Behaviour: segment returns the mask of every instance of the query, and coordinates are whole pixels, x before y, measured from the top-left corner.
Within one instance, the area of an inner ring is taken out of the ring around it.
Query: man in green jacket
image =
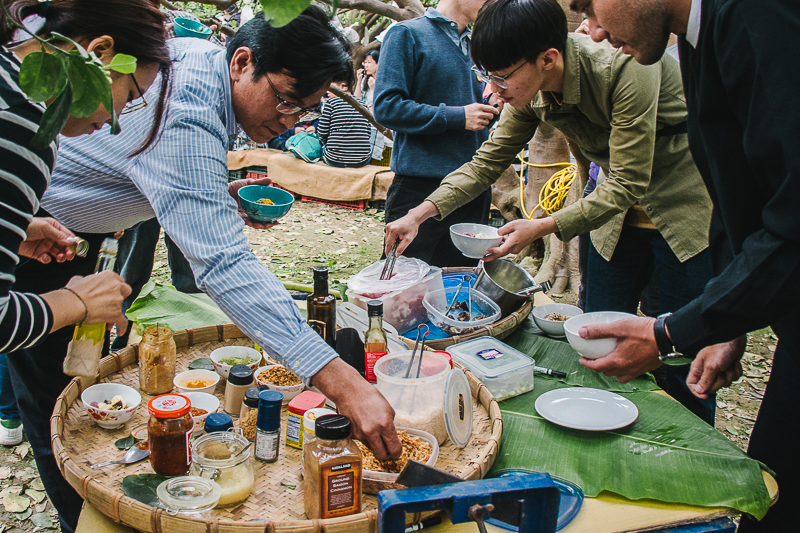
[[[540,122],[551,124],[574,142],[588,159],[600,165],[604,173],[594,193],[544,219],[513,221],[499,231],[506,238],[500,247],[489,250],[487,261],[519,250],[532,241],[554,232],[564,241],[591,230],[586,311],[617,310],[636,314],[639,294],[649,279],[650,266],[654,265],[659,285],[659,308],[662,313],[678,309],[700,294],[713,273],[707,246],[712,204],[690,153],[685,132],[686,110],[678,63],[668,55],[652,66],[643,66],[606,43],[595,43],[586,35],[568,34],[565,13],[556,0],[491,0],[482,7],[473,32],[472,55],[481,75],[506,104],[497,128],[469,162],[447,176],[440,187],[403,218],[387,225],[387,244],[400,237],[399,252],[416,236],[419,224],[431,217],[443,218],[490,187],[533,136]],[[688,366],[666,368],[667,391],[708,422],[714,424],[714,398],[697,399],[685,385]]]

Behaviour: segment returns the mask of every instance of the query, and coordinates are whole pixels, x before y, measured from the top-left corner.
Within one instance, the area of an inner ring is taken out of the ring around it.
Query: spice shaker
[[[256,420],[258,414],[259,400],[259,387],[252,387],[246,390],[239,416],[238,426],[242,431],[245,438],[252,442],[255,440]]]
[[[259,403],[256,427],[255,453],[256,459],[266,462],[273,462],[277,460],[279,452],[280,434],[280,418],[283,395],[281,392],[269,390],[259,392]]]
[[[231,367],[225,391],[224,410],[232,416],[238,417],[240,412],[245,394],[248,388],[251,388],[253,383],[253,372],[248,366],[239,364]]]
[[[324,407],[320,407],[307,410],[303,416],[302,431],[303,434],[302,445],[304,449],[311,441],[315,440],[315,425],[316,419],[326,415],[338,414],[334,410]],[[305,454],[302,454],[302,461],[304,465],[305,460]]]
[[[232,418],[227,413],[212,413],[206,417],[204,427],[205,434],[216,432],[225,432],[234,427],[233,426]]]
[[[302,441],[303,435],[302,430],[303,416],[307,410],[324,406],[326,401],[325,395],[312,391],[304,391],[290,401],[287,407],[286,444],[295,448],[302,449]]]
[[[315,430],[316,439],[305,446],[304,474],[303,483],[305,513],[309,519],[325,519],[349,515],[361,512],[362,502],[362,456],[357,446],[351,439],[351,422],[345,415],[323,415],[316,420]]]

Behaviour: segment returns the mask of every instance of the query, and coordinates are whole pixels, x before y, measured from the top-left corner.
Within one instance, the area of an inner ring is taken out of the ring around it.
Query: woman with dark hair
[[[354,97],[363,99],[367,107],[372,110],[374,88],[375,82],[375,76],[377,69],[380,54],[378,50],[372,50],[367,53],[362,65],[363,67],[357,71],[357,83]]]
[[[41,44],[30,35],[0,15],[0,176],[0,268],[0,353],[8,353],[39,344],[53,331],[74,324],[117,323],[123,331],[127,322],[121,311],[121,303],[131,290],[117,274],[110,272],[83,277],[74,277],[62,288],[39,295],[11,290],[20,255],[46,263],[71,259],[74,254],[68,249],[75,241],[73,233],[52,218],[34,217],[40,211],[39,202],[49,184],[58,146],[54,140],[43,150],[31,145],[47,106],[31,101],[20,87],[20,66],[28,54],[42,50]],[[43,39],[57,33],[72,39],[107,66],[116,54],[127,54],[137,58],[137,68],[131,75],[110,71],[113,111],[118,114],[153,104],[156,117],[145,140],[136,148],[137,153],[146,150],[156,139],[170,85],[170,62],[165,43],[164,19],[153,0],[2,0],[11,19]],[[27,423],[23,409],[23,418],[45,488],[60,517],[62,531],[74,531],[83,501],[60,474],[50,448],[49,427]],[[72,137],[92,133],[112,121],[112,115],[102,104],[93,114],[82,118],[71,116],[61,130],[63,135]],[[142,96],[159,74],[165,82],[157,101],[146,102]]]

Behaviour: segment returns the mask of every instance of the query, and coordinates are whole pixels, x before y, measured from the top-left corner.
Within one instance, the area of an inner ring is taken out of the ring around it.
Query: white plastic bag
[[[430,266],[422,260],[400,256],[396,260],[391,279],[383,281],[379,279],[385,264],[385,260],[377,261],[350,278],[348,282],[348,288],[359,296],[370,298],[379,298],[384,295],[396,291],[401,291],[419,282],[427,276],[430,270]]]

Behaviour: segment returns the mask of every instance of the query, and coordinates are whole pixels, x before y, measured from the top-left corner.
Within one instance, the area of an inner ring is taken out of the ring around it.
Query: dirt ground
[[[383,213],[373,209],[361,212],[317,204],[297,202],[279,226],[267,231],[245,229],[254,254],[281,279],[306,284],[312,283],[312,267],[326,265],[331,269],[331,283],[346,282],[347,278],[380,257],[383,233]],[[25,441],[20,447],[0,447],[0,496],[2,503],[0,510],[0,533],[45,530],[59,530],[55,510],[46,498],[28,445]],[[727,389],[723,389],[717,396],[716,428],[739,447],[745,450],[770,373],[776,338],[767,328],[748,336],[747,352],[743,360],[744,376]],[[160,283],[170,283],[166,252],[162,238],[155,260],[153,278]],[[554,296],[554,300],[574,303],[576,296],[568,293]]]

